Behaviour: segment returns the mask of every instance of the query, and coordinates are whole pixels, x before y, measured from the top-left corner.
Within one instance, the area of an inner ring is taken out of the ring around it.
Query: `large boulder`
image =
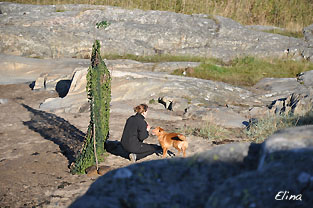
[[[272,162],[276,158],[273,156],[279,156],[281,157],[277,159],[281,160],[285,160],[281,156],[285,154],[286,152],[290,153],[290,151],[296,152],[300,152],[313,151],[313,126],[305,126],[294,128],[290,128],[278,131],[267,139],[262,146],[262,153],[258,168],[260,170],[264,169],[268,163]]]
[[[211,193],[227,179],[239,174],[251,168],[250,163],[244,160],[247,156],[250,148],[250,144],[249,143],[237,144],[223,145],[205,153],[196,155],[190,158],[184,159],[157,160],[138,164],[112,171],[97,180],[89,189],[86,194],[72,204],[70,207],[102,207],[104,203],[108,207],[190,207],[203,207]]]
[[[286,207],[309,207],[313,202],[311,195],[313,194],[313,170],[310,165],[313,157],[313,125],[282,130],[269,137],[262,145],[260,154],[258,167],[257,171],[247,172],[226,180],[223,185],[220,186],[212,193],[205,207],[277,207],[281,208]]]
[[[280,131],[269,138],[262,144],[238,143],[228,144],[219,146],[185,159],[157,160],[133,165],[112,171],[99,178],[82,197],[76,200],[70,207],[102,207],[104,203],[109,207],[211,207],[294,207],[309,207],[313,202],[311,196],[313,192],[313,170],[311,166],[313,155],[313,126],[303,126]]]
[[[269,207],[282,208],[305,207],[310,207],[313,202],[312,198],[313,190],[313,169],[307,165],[313,162],[312,161],[313,151],[300,153],[294,152],[286,152],[281,161],[277,159],[273,162],[269,164],[261,171],[257,171],[247,172],[229,179],[225,180],[224,184],[218,187],[209,198],[205,208],[211,208],[228,207],[232,208],[241,207]]]
[[[0,54],[0,62],[1,66],[0,71],[0,84],[9,84],[30,82],[34,81],[39,78],[39,79],[35,87],[37,89],[55,89],[56,84],[60,79],[69,78],[75,68],[80,67],[86,67],[90,64],[90,60],[78,59],[70,59],[66,58],[58,59],[47,59],[29,58],[17,56],[10,55]],[[49,78],[46,77],[49,76]]]
[[[94,39],[99,39],[106,54],[130,54],[143,56],[165,54],[210,57],[214,57],[226,60],[239,56],[246,55],[269,56],[282,56],[287,48],[295,48],[304,49],[308,46],[304,40],[252,30],[230,19],[218,16],[177,14],[172,12],[158,11],[129,10],[116,7],[88,5],[29,5],[0,2],[0,8],[2,12],[0,20],[0,52],[2,53],[34,57],[49,57],[56,58],[67,57],[90,58],[90,47]],[[106,28],[97,28],[98,23],[102,23]]]

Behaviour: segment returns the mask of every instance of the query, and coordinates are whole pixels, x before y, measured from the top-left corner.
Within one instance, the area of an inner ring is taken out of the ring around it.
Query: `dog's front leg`
[[[163,158],[165,158],[167,154],[167,148],[163,148]]]

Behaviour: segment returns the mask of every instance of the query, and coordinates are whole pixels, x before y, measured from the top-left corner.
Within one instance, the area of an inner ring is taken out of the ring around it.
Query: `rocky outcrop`
[[[0,71],[0,84],[6,84],[21,83],[30,82],[34,81],[40,77],[41,80],[38,80],[36,88],[55,89],[56,82],[63,78],[69,78],[75,68],[80,67],[88,67],[90,64],[90,60],[80,59],[70,59],[66,58],[58,59],[46,59],[28,58],[24,57],[0,54],[0,62],[1,66]],[[50,77],[47,79],[48,75]],[[41,84],[38,83],[41,82]]]
[[[113,76],[112,87],[112,112],[122,112],[126,114],[131,114],[131,108],[123,103],[136,99],[139,102],[148,103],[151,108],[157,110],[151,114],[156,118],[166,118],[166,120],[194,120],[214,123],[229,128],[242,128],[248,119],[276,113],[288,113],[291,109],[290,101],[293,93],[298,99],[296,105],[292,105],[292,112],[301,115],[312,108],[312,98],[311,71],[303,73],[297,78],[284,78],[280,79],[266,78],[255,85],[252,90],[232,86],[224,83],[181,76],[167,75],[175,69],[183,69],[187,71],[193,66],[200,63],[188,62],[177,62],[145,63],[129,60],[104,60]],[[58,92],[59,98],[49,98],[40,105],[40,109],[52,112],[66,112],[77,113],[89,111],[86,95],[86,75],[89,61],[82,59],[39,59],[2,55],[1,63],[4,67],[0,69],[4,83],[13,83],[18,80],[23,82],[36,80],[32,86],[33,90],[48,90]],[[166,106],[159,103],[159,98],[166,102]],[[168,112],[159,113],[163,109]],[[175,116],[168,113],[174,111]]]
[[[313,49],[313,23],[312,25],[308,25],[310,26],[304,28],[303,31],[304,36],[305,40],[308,44],[308,47],[312,49]]]
[[[74,202],[70,207],[101,207],[104,203],[111,207],[154,207],[229,207],[309,207],[313,202],[311,196],[313,192],[313,169],[308,165],[312,163],[313,126],[303,126],[280,131],[269,138],[262,144],[237,143],[218,146],[210,150],[186,159],[157,160],[125,167],[108,173],[97,180],[89,189],[86,194]]]
[[[311,81],[310,76],[311,78],[312,71],[308,71],[300,74],[297,78],[265,78],[258,82],[254,87],[254,88],[262,91],[262,94],[256,97],[261,100],[266,105],[262,106],[256,106],[252,107],[249,111],[251,117],[258,117],[266,115],[281,115],[283,114],[288,115],[292,114],[299,115],[303,115],[308,112],[312,110],[313,94]]]
[[[162,11],[127,10],[115,7],[87,5],[26,5],[1,2],[0,7],[2,14],[0,14],[0,53],[12,54],[33,57],[56,58],[67,57],[90,58],[90,47],[94,39],[99,39],[104,52],[108,54],[132,54],[142,56],[164,54],[211,57],[229,60],[237,56],[247,55],[268,56],[282,56],[285,49],[298,49],[304,51],[307,47],[307,42],[302,40],[250,29],[230,19],[218,16],[210,17],[206,15],[188,15]],[[105,27],[96,28],[99,23],[103,23]],[[308,58],[313,54],[309,53]]]
[[[254,88],[261,90],[265,92],[263,96],[268,97],[272,99],[276,97],[279,98],[284,97],[282,96],[287,96],[295,92],[299,93],[306,94],[310,93],[309,89],[298,81],[296,78],[265,78],[261,80],[255,85],[254,84]]]
[[[243,144],[232,144],[228,146],[222,146],[215,148],[210,152],[206,152],[187,159],[157,160],[125,167],[109,173],[95,182],[83,197],[73,203],[70,207],[101,207],[104,203],[111,207],[121,207],[125,206],[148,207],[203,207],[207,199],[214,190],[223,183],[226,178],[230,177],[250,168],[248,164],[243,168],[244,158],[248,155],[249,146],[248,142]]]
[[[229,128],[243,128],[245,123],[251,118],[258,118],[267,115],[291,114],[303,115],[312,109],[312,90],[305,85],[301,84],[294,78],[289,78],[275,79],[267,78],[259,82],[254,88],[261,90],[261,94],[242,88],[229,85],[224,83],[181,76],[175,76],[157,72],[131,72],[112,70],[112,101],[113,103],[111,111],[130,113],[129,108],[121,103],[135,99],[136,97],[137,102],[147,103],[154,109],[166,109],[177,112],[179,114],[169,117],[158,113],[152,114],[156,118],[162,117],[171,120],[175,119],[180,120],[184,119],[209,122]],[[88,72],[86,68],[77,68],[72,76],[74,81],[66,98],[55,98],[46,100],[40,107],[41,109],[56,112],[62,111],[76,113],[88,110],[85,89],[86,83],[84,75]],[[159,102],[160,98],[164,105]]]
[[[111,111],[118,111],[123,112],[127,109],[132,109],[117,103],[121,103],[136,99],[137,103],[149,103],[149,106],[154,109],[166,109],[163,105],[157,102],[158,98],[163,98],[167,103],[167,109],[171,101],[171,110],[179,113],[174,117],[163,116],[159,113],[153,114],[154,118],[162,117],[171,120],[174,118],[179,120],[186,119],[193,119],[205,121],[209,121],[232,128],[244,127],[242,123],[247,119],[244,116],[239,114],[240,110],[236,106],[240,106],[243,102],[247,105],[257,105],[261,102],[257,99],[253,98],[253,93],[242,88],[232,86],[225,83],[180,76],[175,76],[157,72],[128,72],[115,70],[110,72],[112,73],[112,103],[113,103]],[[85,89],[86,84],[85,75],[88,69],[76,70],[73,74],[72,84],[66,97],[62,98],[56,98],[48,99],[39,106],[43,110],[48,110],[54,112],[70,112],[74,113],[81,112],[88,106]],[[225,107],[226,104],[233,105],[234,107]]]
[[[306,72],[300,73],[298,77],[297,76],[297,81],[301,84],[302,84],[307,87],[311,89],[313,88],[313,71],[308,71]]]

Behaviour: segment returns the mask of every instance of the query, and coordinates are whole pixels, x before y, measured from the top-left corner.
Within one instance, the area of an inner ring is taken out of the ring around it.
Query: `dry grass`
[[[252,125],[250,129],[246,131],[247,136],[249,140],[260,143],[261,142],[262,142],[268,137],[278,130],[290,127],[300,126],[307,125],[312,125],[313,123],[313,110],[309,111],[303,115],[284,115],[270,116],[259,119],[256,125]]]
[[[182,130],[185,134],[190,135],[198,136],[207,139],[211,140],[213,144],[220,144],[238,141],[248,141],[258,143],[262,142],[271,135],[277,131],[285,128],[298,126],[309,125],[313,125],[313,112],[312,110],[301,116],[289,115],[273,115],[265,117],[258,119],[258,122],[250,127],[249,129],[228,129],[217,125],[211,122],[207,122],[201,126],[195,127],[190,127]]]

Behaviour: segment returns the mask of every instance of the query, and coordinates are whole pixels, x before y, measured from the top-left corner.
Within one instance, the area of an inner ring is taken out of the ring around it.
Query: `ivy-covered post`
[[[111,90],[111,78],[110,73],[100,55],[100,43],[97,39],[93,46],[91,58],[91,65],[88,70],[87,79],[87,84],[86,88],[88,100],[90,105],[90,121],[84,143],[83,147],[74,164],[71,169],[72,173],[79,174],[83,174],[87,168],[96,164],[96,159],[100,162],[104,160],[104,155],[105,151],[104,146],[105,142],[109,135],[109,122],[110,112]]]

